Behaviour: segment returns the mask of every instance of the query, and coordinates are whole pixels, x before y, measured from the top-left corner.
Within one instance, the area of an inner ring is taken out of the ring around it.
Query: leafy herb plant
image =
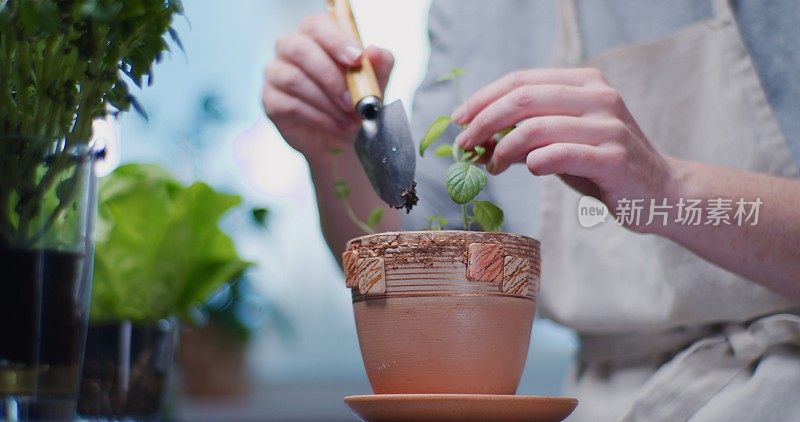
[[[52,226],[60,220],[67,219],[82,177],[76,177],[76,154],[90,142],[93,119],[126,111],[132,107],[144,115],[143,109],[128,90],[129,81],[138,87],[152,83],[152,64],[159,61],[169,49],[169,38],[180,47],[181,43],[172,25],[172,18],[183,11],[180,0],[0,0],[0,247],[31,247],[47,236]]]
[[[444,182],[448,193],[452,201],[460,206],[463,230],[469,230],[474,224],[484,231],[501,231],[504,221],[504,214],[501,208],[489,201],[476,199],[479,193],[485,188],[488,178],[486,173],[477,163],[486,152],[484,147],[478,146],[471,150],[465,151],[453,142],[441,144],[434,149],[434,154],[439,157],[450,157],[454,163],[447,169]],[[450,116],[439,116],[428,128],[419,146],[419,153],[422,157],[427,150],[437,143],[453,122]],[[459,68],[455,68],[450,72],[437,78],[440,82],[451,81],[463,103],[464,97],[459,80],[466,72]],[[441,230],[450,222],[439,216],[433,216],[428,219],[430,230]],[[503,134],[499,134],[493,139],[498,140]]]

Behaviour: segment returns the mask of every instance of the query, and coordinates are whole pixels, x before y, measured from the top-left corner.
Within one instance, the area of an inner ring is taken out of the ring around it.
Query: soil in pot
[[[3,339],[0,343],[0,397],[13,397],[23,409],[17,409],[25,417],[33,419],[61,416],[60,409],[67,413],[74,411],[74,399],[78,383],[88,301],[88,281],[85,254],[48,250],[0,249],[0,335]]]
[[[131,418],[140,419],[159,419],[171,369],[174,361],[177,323],[173,321],[163,320],[156,323],[137,326],[127,321],[101,324],[89,324],[78,405],[78,412],[81,416],[94,419],[99,417],[117,419]]]

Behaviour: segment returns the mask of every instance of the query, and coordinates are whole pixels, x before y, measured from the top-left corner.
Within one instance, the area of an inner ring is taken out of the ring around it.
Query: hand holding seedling
[[[620,198],[665,199],[673,205],[681,198],[759,198],[770,207],[761,214],[759,224],[742,229],[732,225],[713,226],[707,224],[695,227],[678,224],[629,226],[630,230],[658,234],[679,243],[700,256],[724,268],[742,275],[790,298],[800,299],[800,288],[796,275],[800,269],[796,245],[800,235],[797,223],[797,210],[800,206],[799,180],[778,177],[683,160],[661,154],[653,148],[632,116],[621,96],[596,69],[535,69],[511,73],[481,89],[453,113],[453,121],[467,128],[455,139],[458,146],[468,150],[483,146],[488,171],[493,174],[502,173],[513,163],[524,162],[533,175],[558,174],[567,183],[580,192],[600,199],[613,210]],[[514,127],[498,141],[496,133]],[[720,247],[720,245],[747,245],[747,247]]]
[[[358,63],[362,55],[366,54],[375,68],[381,90],[385,88],[394,60],[388,51],[371,46],[362,51],[358,42],[325,13],[305,18],[296,32],[281,37],[276,44],[276,60],[267,66],[262,98],[265,111],[290,146],[302,153],[312,162],[326,159],[328,149],[334,145],[351,148],[361,122],[350,101],[345,78],[345,69]]]
[[[566,183],[582,193],[603,200],[612,210],[620,198],[658,198],[671,197],[672,169],[668,158],[654,150],[630,113],[619,93],[611,87],[597,69],[534,69],[511,73],[481,89],[461,105],[452,115],[454,122],[468,127],[455,139],[458,145],[467,150],[482,146],[487,148],[487,170],[492,174],[500,174],[515,162],[524,162],[533,175],[559,174]],[[492,139],[496,133],[515,126],[499,143]]]
[[[462,228],[467,231],[472,227],[473,223],[478,225],[482,231],[498,231],[502,229],[504,218],[504,213],[500,207],[489,201],[475,199],[485,187],[487,182],[487,174],[475,164],[482,160],[487,151],[485,147],[479,145],[466,151],[454,142],[450,144],[443,144],[436,148],[434,152],[437,157],[451,157],[454,162],[448,169],[445,176],[445,184],[450,199],[461,207]],[[453,121],[450,116],[439,116],[429,127],[420,143],[419,150],[420,156],[424,156],[426,150],[436,143]],[[449,73],[438,77],[439,82],[451,81],[463,102],[463,92],[458,81],[465,73],[465,69],[455,68]],[[433,215],[428,220],[430,230],[441,230],[450,222],[439,216]],[[499,137],[508,131],[500,131]]]

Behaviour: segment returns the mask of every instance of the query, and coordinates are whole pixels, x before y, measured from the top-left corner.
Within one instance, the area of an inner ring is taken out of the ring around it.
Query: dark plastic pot
[[[174,320],[162,320],[152,324],[136,325],[128,321],[89,325],[78,403],[78,412],[81,418],[91,420],[159,420],[167,389],[169,377],[175,358],[178,330],[178,323]]]

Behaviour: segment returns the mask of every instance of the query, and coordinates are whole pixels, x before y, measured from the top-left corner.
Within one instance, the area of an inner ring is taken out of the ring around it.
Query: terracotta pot
[[[180,338],[181,344],[179,356],[182,373],[182,384],[184,393],[190,396],[200,398],[214,397],[221,398],[231,398],[244,395],[249,391],[250,385],[245,366],[246,356],[246,343],[239,340],[215,325],[211,324],[206,327],[182,330]]]
[[[349,241],[343,257],[347,285],[352,291],[355,320],[363,359],[372,388],[376,394],[413,393],[515,394],[526,359],[539,284],[540,268],[539,241],[513,234],[452,231],[382,233],[358,238]]]

